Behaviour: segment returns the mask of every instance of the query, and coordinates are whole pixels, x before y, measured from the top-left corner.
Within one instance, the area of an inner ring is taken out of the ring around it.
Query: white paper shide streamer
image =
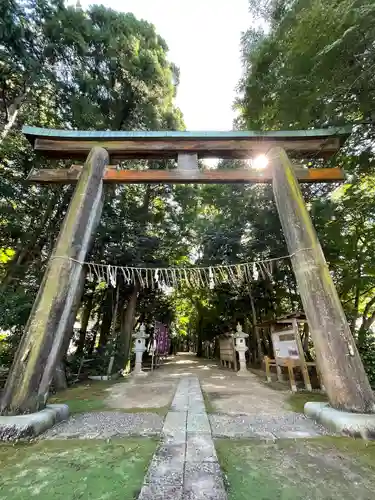
[[[153,289],[160,288],[176,288],[182,285],[191,288],[199,288],[206,287],[212,289],[219,284],[224,283],[239,286],[247,283],[251,283],[260,279],[268,279],[272,280],[272,275],[275,262],[282,259],[289,258],[289,256],[279,258],[275,259],[238,264],[209,266],[210,267],[180,267],[156,268],[120,266],[116,266],[93,263],[85,263],[88,267],[88,276],[91,281],[104,282],[115,288],[117,285],[119,276],[122,276],[125,284],[133,284],[138,283],[140,287]]]

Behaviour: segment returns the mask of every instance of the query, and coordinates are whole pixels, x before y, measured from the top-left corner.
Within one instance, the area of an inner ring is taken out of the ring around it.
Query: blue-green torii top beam
[[[227,131],[223,132],[209,131],[205,132],[195,131],[83,131],[47,129],[36,127],[24,126],[22,130],[35,149],[50,157],[84,159],[93,146],[101,146],[107,149],[113,161],[120,161],[128,159],[151,159],[176,158],[179,153],[196,153],[199,158],[215,157],[220,158],[236,158],[241,159],[248,158],[256,154],[266,153],[269,149],[275,146],[281,146],[292,156],[303,158],[326,158],[336,153],[351,133],[352,127],[348,126],[343,127],[297,131],[292,130],[282,131]]]

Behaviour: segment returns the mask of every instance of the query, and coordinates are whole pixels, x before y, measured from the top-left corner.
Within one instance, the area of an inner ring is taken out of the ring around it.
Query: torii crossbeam
[[[34,127],[24,127],[23,132],[36,150],[51,158],[85,159],[93,147],[98,146],[106,149],[113,164],[130,160],[152,160],[173,159],[178,161],[178,169],[139,170],[119,169],[114,165],[106,169],[103,180],[106,183],[255,183],[272,181],[272,169],[243,168],[239,169],[210,169],[198,170],[198,160],[209,158],[234,159],[249,159],[255,156],[266,154],[274,147],[281,147],[292,157],[298,160],[327,159],[337,152],[350,133],[350,128],[297,131],[281,131],[259,132],[245,131],[223,132],[178,132],[74,131],[45,129]],[[77,183],[82,166],[74,165],[69,169],[45,169],[31,172],[28,178],[29,182],[42,183]],[[296,166],[295,172],[299,182],[338,182],[344,179],[343,171],[339,168],[311,168]]]

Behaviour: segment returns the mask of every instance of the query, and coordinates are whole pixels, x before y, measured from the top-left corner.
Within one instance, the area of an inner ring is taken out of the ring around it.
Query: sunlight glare
[[[263,169],[267,167],[268,163],[268,159],[266,155],[262,154],[254,158],[252,162],[252,166],[257,169]]]

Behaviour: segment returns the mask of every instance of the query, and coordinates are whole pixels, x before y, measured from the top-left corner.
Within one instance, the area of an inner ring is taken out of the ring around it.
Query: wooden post
[[[277,355],[277,353],[274,347],[273,346],[274,351],[274,355],[276,367],[277,378],[279,382],[283,382],[284,381],[284,377],[282,371],[282,369],[279,363],[279,358]],[[272,340],[272,333],[276,332],[275,331],[275,327],[272,325],[270,326],[271,342]]]
[[[291,163],[283,148],[273,148],[268,154],[273,170],[273,190],[281,222],[291,259],[299,291],[310,328],[317,356],[317,360],[331,405],[337,409],[362,413],[372,413],[375,409],[374,396],[353,338],[310,217]]]
[[[267,382],[271,382],[272,381],[271,377],[270,364],[270,360],[268,356],[265,356],[264,359],[265,364],[266,376]]]
[[[312,390],[311,382],[310,378],[303,348],[299,331],[298,324],[296,319],[292,319],[292,325],[297,345],[299,355],[300,359],[300,364],[303,377],[305,386],[307,390],[311,392]]]
[[[278,362],[276,357],[275,356],[276,370],[277,374],[277,378],[279,382],[283,382],[284,380],[284,378],[281,367]]]
[[[98,223],[102,207],[103,175],[109,160],[107,151],[96,146],[89,154],[66,215],[56,244],[30,315],[27,325],[8,377],[0,407],[2,414],[18,414],[35,412],[45,407],[49,388],[64,340],[64,335],[71,317],[75,315],[78,305],[77,296],[81,291],[83,267],[80,263],[85,259],[93,231]]]
[[[294,375],[294,371],[292,361],[289,359],[286,360],[286,365],[287,365],[290,382],[292,392],[297,392],[297,388],[295,379]]]

